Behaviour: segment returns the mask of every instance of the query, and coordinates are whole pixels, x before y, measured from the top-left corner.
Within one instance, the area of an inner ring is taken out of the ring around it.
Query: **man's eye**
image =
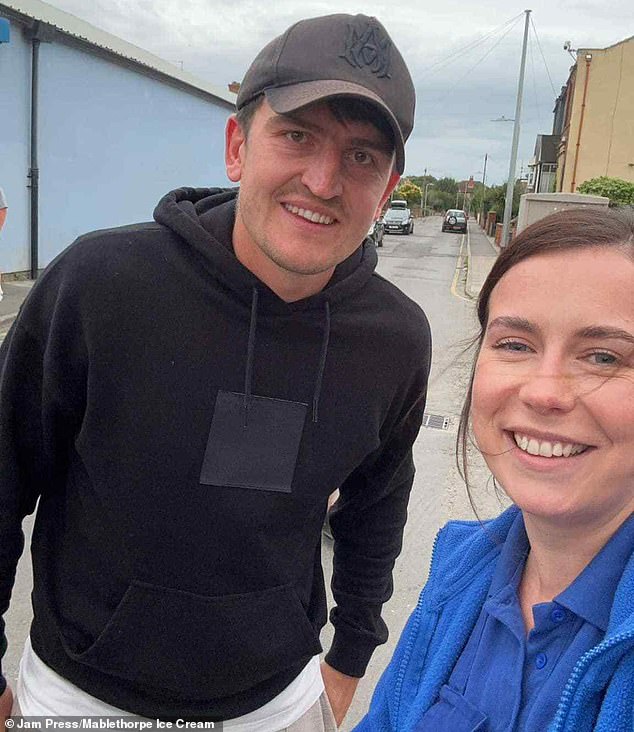
[[[352,152],[351,156],[354,163],[361,165],[368,165],[372,163],[373,159],[371,155],[367,152],[362,150],[356,150]]]
[[[293,130],[286,133],[286,138],[293,142],[300,144],[304,143],[307,139],[307,135],[305,132],[298,130]]]

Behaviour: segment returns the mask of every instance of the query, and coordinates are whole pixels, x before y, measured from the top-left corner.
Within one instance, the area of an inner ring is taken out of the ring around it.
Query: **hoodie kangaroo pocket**
[[[210,597],[134,581],[127,590],[110,620],[92,645],[78,654],[67,648],[68,655],[76,661],[137,683],[177,692],[185,698],[202,700],[230,696],[252,687],[296,663],[321,651],[319,641],[291,584],[243,594]]]

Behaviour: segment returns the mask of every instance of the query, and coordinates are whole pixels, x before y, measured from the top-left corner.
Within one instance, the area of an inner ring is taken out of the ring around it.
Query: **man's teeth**
[[[516,443],[520,449],[532,455],[537,455],[548,458],[555,457],[568,457],[576,455],[585,451],[589,446],[581,444],[541,441],[518,433],[514,433],[514,438]]]
[[[288,204],[284,204],[285,208],[290,212],[306,219],[314,223],[325,224],[332,224],[335,220],[329,217],[307,209],[300,208],[296,206]]]

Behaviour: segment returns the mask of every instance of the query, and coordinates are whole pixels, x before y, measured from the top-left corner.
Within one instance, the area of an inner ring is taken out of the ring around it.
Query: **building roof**
[[[537,135],[534,154],[536,163],[557,163],[557,150],[561,136],[557,134],[552,134],[548,135],[542,134]]]
[[[71,14],[58,9],[40,0],[0,0],[0,12],[23,21],[39,21],[51,26],[61,33],[86,45],[105,52],[143,70],[148,70],[153,73],[213,97],[225,106],[235,108],[236,95],[210,84],[141,48],[84,21]]]
[[[592,47],[594,48],[585,47],[578,49],[578,53],[580,54],[585,51],[589,51],[596,50],[594,51],[603,50],[608,50],[616,47],[623,44],[628,43],[634,40],[634,35],[630,36],[609,46],[602,48]]]

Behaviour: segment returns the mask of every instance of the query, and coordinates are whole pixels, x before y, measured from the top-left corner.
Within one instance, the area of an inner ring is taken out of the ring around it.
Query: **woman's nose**
[[[551,369],[547,371],[542,370],[537,373],[527,374],[519,390],[519,397],[528,406],[540,413],[546,413],[554,411],[566,412],[571,410],[575,405],[577,398],[571,375],[566,373],[561,369]]]

